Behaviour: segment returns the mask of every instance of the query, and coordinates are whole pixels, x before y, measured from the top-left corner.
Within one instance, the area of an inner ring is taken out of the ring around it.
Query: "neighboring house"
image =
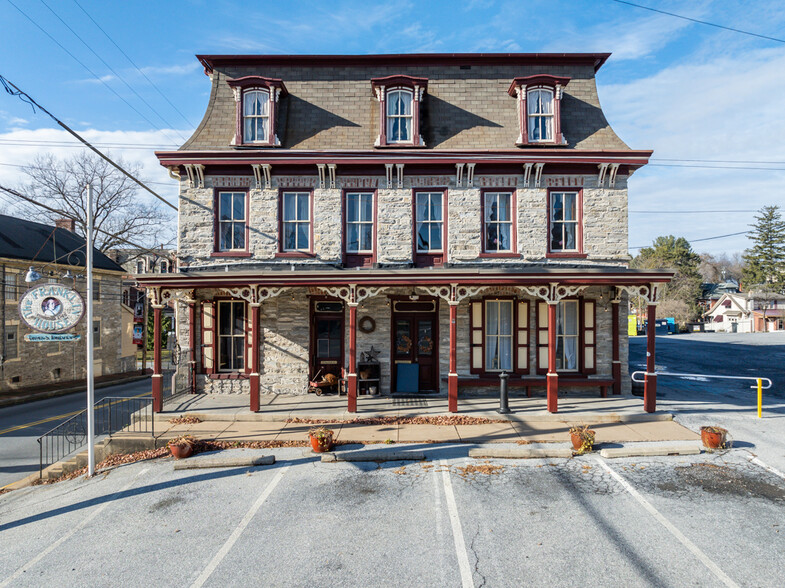
[[[120,265],[130,274],[161,273],[169,273],[177,271],[177,257],[175,249],[159,248],[147,250],[143,249],[127,248],[119,248],[111,250],[106,254]]]
[[[156,153],[160,162],[180,184],[178,274],[136,276],[139,284],[151,290],[158,322],[162,303],[180,301],[177,330],[181,348],[195,350],[196,389],[201,392],[247,394],[252,410],[260,410],[259,393],[303,393],[310,378],[327,373],[346,376],[350,412],[362,392],[448,394],[450,411],[458,410],[458,394],[495,391],[501,371],[509,373],[512,387],[547,388],[548,409],[556,412],[559,387],[629,390],[626,329],[618,328],[630,293],[646,296],[652,318],[660,285],[670,280],[672,272],[628,269],[627,181],[632,173],[647,163],[652,151],[631,150],[612,130],[601,111],[594,76],[610,54],[437,54],[431,55],[280,56],[198,56],[213,85],[206,113],[194,135],[177,151]],[[646,384],[645,410],[654,410],[656,376]],[[378,352],[378,366],[361,361],[371,347]],[[153,385],[159,411],[162,377],[156,373]],[[653,372],[654,350],[651,338],[649,372]]]
[[[730,293],[739,293],[739,283],[732,279],[718,283],[701,283],[701,295],[698,301],[698,305],[704,313],[707,311],[721,298],[723,294]]]
[[[84,317],[72,332],[80,334],[81,340],[74,342],[27,342],[24,336],[33,332],[20,319],[17,302],[27,289],[50,281],[75,286],[84,299],[86,289],[84,259],[85,240],[73,232],[73,223],[59,221],[55,227],[8,216],[0,215],[0,278],[2,285],[2,301],[0,305],[0,321],[2,325],[2,342],[0,348],[0,392],[49,385],[84,379],[86,374],[85,331],[87,322]],[[125,334],[130,332],[134,312],[120,300],[123,268],[98,251],[94,249],[94,318],[92,326],[95,338],[94,357],[95,374],[98,378],[135,370],[135,352]],[[42,276],[40,281],[25,283],[26,273],[32,265]],[[75,277],[62,277],[68,272]]]
[[[762,332],[779,331],[785,329],[785,295],[770,293],[727,293],[721,296],[711,309],[704,314],[706,322],[706,330],[718,332]]]

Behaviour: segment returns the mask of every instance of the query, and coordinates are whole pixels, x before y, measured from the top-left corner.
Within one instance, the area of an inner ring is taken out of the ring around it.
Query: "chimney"
[[[55,219],[55,226],[58,228],[67,230],[71,232],[75,232],[75,220],[66,218]]]

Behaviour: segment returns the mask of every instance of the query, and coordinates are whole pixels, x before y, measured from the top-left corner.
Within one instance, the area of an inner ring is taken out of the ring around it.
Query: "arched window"
[[[136,266],[136,274],[140,274],[144,273],[144,262],[140,260],[141,261],[137,261]]]
[[[269,92],[260,90],[252,90],[243,92],[243,143],[263,142],[265,143],[269,142]]]
[[[161,261],[160,264],[160,273],[168,273],[168,263],[165,261]]]
[[[553,101],[554,95],[551,89],[538,88],[538,89],[529,90],[527,97],[528,138],[530,142],[552,142],[554,134],[553,129],[553,118],[554,114]]]
[[[412,142],[413,110],[413,95],[412,91],[404,89],[395,89],[387,93],[387,139],[388,143],[405,143]]]

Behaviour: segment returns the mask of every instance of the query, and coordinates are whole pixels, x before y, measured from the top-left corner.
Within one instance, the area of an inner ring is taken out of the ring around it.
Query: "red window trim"
[[[445,187],[432,187],[430,188],[418,188],[412,189],[412,237],[413,261],[415,267],[440,267],[448,262],[448,214],[449,210],[448,197],[448,189]],[[442,251],[438,253],[417,252],[417,229],[416,206],[416,198],[418,193],[433,193],[436,192],[442,192],[443,196],[442,201],[443,235],[442,233]]]
[[[518,110],[520,133],[520,139],[515,145],[535,146],[542,145],[550,147],[563,144],[563,137],[561,131],[561,95],[563,88],[567,86],[571,78],[544,74],[514,78],[508,90],[508,94],[518,99]],[[528,91],[537,89],[544,88],[550,89],[554,93],[553,134],[553,141],[529,141],[528,132],[528,111],[526,102],[528,98]]]
[[[278,201],[278,251],[274,257],[287,258],[311,258],[315,257],[314,250],[314,189],[310,187],[296,188],[297,187],[279,188]],[[301,193],[308,192],[310,201],[309,212],[310,225],[309,244],[310,250],[285,251],[283,242],[284,238],[283,222],[283,199],[284,193]]]
[[[471,373],[476,373],[483,377],[497,377],[502,371],[488,371],[486,365],[486,301],[512,301],[512,369],[508,373],[521,375],[530,373],[531,367],[530,349],[531,345],[531,313],[530,308],[533,301],[523,298],[518,298],[511,295],[499,296],[487,295],[478,300],[474,299],[470,301],[469,306],[470,343],[469,348],[469,365]],[[481,350],[482,367],[480,370],[472,369],[472,350],[479,345],[471,344],[472,331],[476,329],[472,325],[472,302],[481,302],[481,342],[479,346]],[[520,303],[526,303],[527,321],[527,327],[523,329],[518,328],[519,320]],[[527,359],[527,365],[526,370],[519,365],[518,356],[520,347],[526,347]],[[519,340],[520,331],[526,331],[526,344],[520,344]]]
[[[480,192],[480,196],[481,243],[481,250],[480,257],[487,258],[513,258],[520,257],[517,248],[517,190],[514,189],[508,190],[493,188],[483,188]],[[485,246],[487,241],[486,236],[485,211],[485,195],[488,193],[507,193],[511,194],[510,205],[510,213],[512,221],[511,232],[511,249],[508,251],[497,252],[491,251],[486,251]]]
[[[424,147],[420,139],[420,122],[421,118],[420,111],[420,105],[427,89],[428,79],[403,75],[394,75],[371,79],[372,89],[379,103],[379,134],[377,143],[374,147],[389,147],[412,148]],[[412,142],[388,142],[386,134],[387,126],[386,98],[388,92],[399,88],[410,90],[412,94]]]
[[[355,267],[367,267],[377,262],[378,207],[378,189],[351,189],[343,188],[341,194],[341,220],[342,250],[342,263],[344,267],[354,268]],[[356,194],[372,194],[373,202],[372,249],[371,253],[365,252],[347,252],[347,245],[348,232],[347,227],[347,197],[349,193]]]
[[[575,188],[552,187],[547,189],[546,208],[547,221],[546,248],[546,258],[586,258],[589,256],[584,252],[583,231],[583,188]],[[576,204],[577,216],[576,243],[577,247],[575,251],[551,251],[551,196],[553,192],[560,193],[573,193],[577,194]]]
[[[213,324],[212,328],[213,334],[213,368],[211,374],[215,377],[212,379],[237,379],[241,376],[252,373],[248,362],[250,354],[249,336],[248,323],[250,319],[249,308],[247,301],[229,296],[216,296],[211,300],[213,307]],[[219,367],[220,363],[220,348],[218,335],[219,307],[219,302],[234,302],[243,303],[245,316],[244,345],[243,370],[235,370],[221,371]]]
[[[288,94],[286,87],[281,79],[258,76],[246,76],[239,78],[227,79],[227,83],[235,93],[236,115],[236,132],[233,144],[237,145],[270,146],[274,147],[281,146],[276,141],[276,124],[278,100]],[[269,96],[268,131],[268,136],[266,141],[245,142],[243,134],[243,104],[245,92],[253,90],[262,90],[267,91]]]
[[[214,188],[213,201],[213,230],[214,236],[213,251],[210,257],[251,257],[249,240],[250,234],[250,188]],[[245,248],[234,250],[220,250],[220,236],[219,223],[220,211],[219,207],[220,203],[219,198],[220,193],[241,193],[245,193]]]

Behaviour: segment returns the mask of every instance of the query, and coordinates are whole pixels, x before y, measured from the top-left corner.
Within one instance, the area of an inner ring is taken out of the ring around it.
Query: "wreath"
[[[411,349],[412,345],[412,341],[410,337],[406,335],[399,335],[398,338],[396,348],[397,353],[403,354],[408,353]]]
[[[425,337],[419,340],[419,353],[424,354],[431,354],[433,350],[433,340],[429,337]]]
[[[361,332],[366,333],[371,333],[375,330],[376,326],[376,321],[370,316],[363,316],[359,321],[358,326]]]

